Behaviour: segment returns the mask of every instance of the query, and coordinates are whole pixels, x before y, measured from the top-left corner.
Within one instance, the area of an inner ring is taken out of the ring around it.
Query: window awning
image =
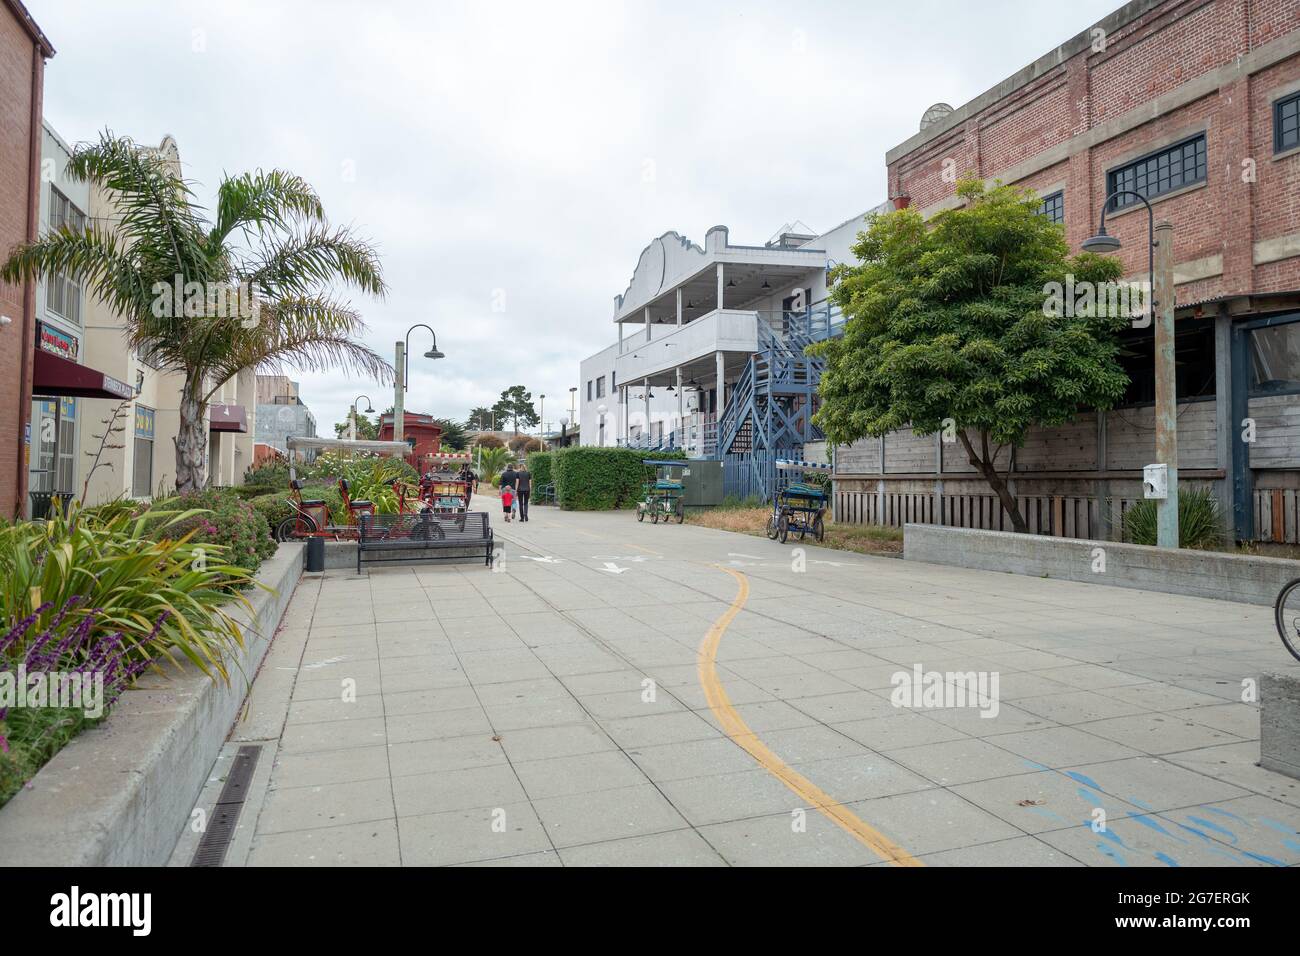
[[[210,418],[210,432],[228,432],[247,433],[248,429],[247,425],[245,408],[240,405],[211,404],[209,408]]]
[[[34,355],[33,374],[33,395],[44,397],[66,397],[110,399],[117,401],[133,398],[136,392],[130,386],[89,366],[83,365],[38,348]]]

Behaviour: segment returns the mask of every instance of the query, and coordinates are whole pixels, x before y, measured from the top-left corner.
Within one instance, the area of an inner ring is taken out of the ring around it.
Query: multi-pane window
[[[599,398],[604,397],[605,393],[605,378],[603,376],[596,378],[596,397]]]
[[[57,189],[51,186],[49,217],[51,230],[56,231],[64,227],[74,232],[82,232],[85,227],[85,214],[79,209],[65,196]]]
[[[1039,212],[1053,223],[1064,224],[1064,192],[1059,190],[1042,198]]]
[[[1274,152],[1280,152],[1300,146],[1300,92],[1274,102]]]
[[[593,380],[588,380],[586,389],[587,395],[587,401],[593,400]]]
[[[1207,167],[1206,138],[1203,133],[1158,151],[1106,173],[1108,194],[1121,190],[1133,190],[1149,199],[1205,180]],[[1110,210],[1122,209],[1140,201],[1131,194],[1123,194],[1111,200]]]
[[[79,284],[55,272],[46,278],[46,306],[48,310],[77,325],[81,325],[81,288]],[[64,228],[80,233],[85,227],[85,214],[57,189],[51,185],[49,207],[49,225],[52,232]]]

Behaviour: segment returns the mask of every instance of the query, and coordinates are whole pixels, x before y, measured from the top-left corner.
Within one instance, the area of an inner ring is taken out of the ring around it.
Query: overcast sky
[[[45,116],[73,144],[108,128],[152,145],[170,132],[205,204],[223,173],[277,167],[300,173],[318,188],[331,221],[354,226],[379,248],[391,293],[385,301],[355,301],[369,325],[368,343],[391,360],[394,341],[416,322],[432,325],[446,359],[423,361],[428,332],[415,331],[407,409],[460,419],[514,383],[546,396],[545,420],[557,428],[583,358],[617,339],[611,311],[647,242],[671,228],[699,242],[710,225],[727,224],[734,242],[759,244],[792,219],[824,231],[886,199],[885,151],[913,134],[924,108],[939,100],[957,107],[1106,15],[1120,0],[896,0],[595,3],[541,2],[253,2],[249,0],[24,0],[58,51],[45,73]],[[358,393],[368,393],[379,410],[392,404],[391,390],[338,373],[303,374],[304,397],[327,435]]]

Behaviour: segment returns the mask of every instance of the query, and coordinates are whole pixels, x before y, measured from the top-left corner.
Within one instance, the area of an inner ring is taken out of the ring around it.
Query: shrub
[[[0,708],[0,807],[76,734],[102,720],[123,691],[147,665],[146,659],[127,660],[124,634],[106,633],[97,628],[98,614],[93,609],[78,618],[71,613],[83,602],[74,594],[42,629],[32,633],[33,626],[53,608],[51,603],[42,604],[34,613],[14,624],[0,640],[0,672],[23,670],[29,681],[33,675],[57,675],[67,688],[93,687],[97,677],[102,683],[92,698],[45,700],[44,705]],[[167,612],[154,626],[159,630]]]
[[[1179,547],[1191,549],[1212,549],[1222,546],[1227,537],[1226,526],[1221,513],[1217,497],[1207,488],[1180,489],[1178,505],[1179,525]],[[1133,543],[1153,546],[1157,545],[1157,504],[1156,500],[1142,499],[1125,510],[1123,520],[1124,540]]]
[[[246,471],[244,475],[244,485],[263,487],[270,489],[277,488],[287,488],[289,480],[289,466],[287,461],[281,458],[272,458],[250,467]]]
[[[254,510],[267,524],[268,533],[273,536],[279,524],[287,518],[291,517],[294,511],[287,493],[272,493],[258,496],[248,501]],[[304,498],[321,497],[318,495],[307,493]]]
[[[266,521],[250,504],[228,489],[213,488],[187,494],[157,503],[151,511],[183,510],[190,513],[189,517],[169,525],[165,529],[168,536],[177,537],[193,532],[193,544],[216,545],[224,548],[223,556],[227,561],[254,573],[262,562],[274,554],[277,546],[267,527]]]
[[[225,551],[220,545],[196,543],[190,535],[176,535],[173,529],[197,516],[184,511],[161,511],[156,508],[136,518],[121,514],[104,524],[56,515],[47,521],[0,525],[0,601],[5,609],[4,629],[12,628],[29,615],[37,615],[32,626],[41,629],[50,625],[49,612],[39,610],[44,604],[63,609],[75,595],[82,599],[67,616],[70,625],[92,612],[96,614],[93,636],[122,631],[128,659],[153,661],[163,658],[176,662],[179,653],[209,674],[228,678],[224,658],[242,644],[242,633],[231,611],[249,603],[236,591],[252,582],[249,571],[224,560]]]
[[[543,450],[543,443],[537,438],[523,435],[519,435],[511,438],[507,443],[507,447],[516,455],[523,455],[534,452],[538,452]]]
[[[484,449],[501,448],[505,447],[505,443],[499,436],[488,433],[478,435],[474,440],[472,447],[480,447]]]
[[[527,466],[533,478],[534,486],[539,488],[553,481],[554,477],[553,465],[554,459],[554,452],[536,451],[527,455]]]
[[[608,510],[628,507],[641,497],[643,483],[655,477],[655,469],[640,462],[647,457],[646,452],[634,449],[589,447],[578,446],[554,451],[552,467],[561,506],[567,510]],[[654,458],[676,460],[685,459],[685,453],[677,452],[654,452]]]

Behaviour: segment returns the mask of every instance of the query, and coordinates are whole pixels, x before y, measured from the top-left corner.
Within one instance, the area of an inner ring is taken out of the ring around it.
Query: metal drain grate
[[[261,751],[259,746],[241,746],[234,757],[227,777],[190,865],[192,867],[221,867],[234,834],[239,816],[246,798]]]

